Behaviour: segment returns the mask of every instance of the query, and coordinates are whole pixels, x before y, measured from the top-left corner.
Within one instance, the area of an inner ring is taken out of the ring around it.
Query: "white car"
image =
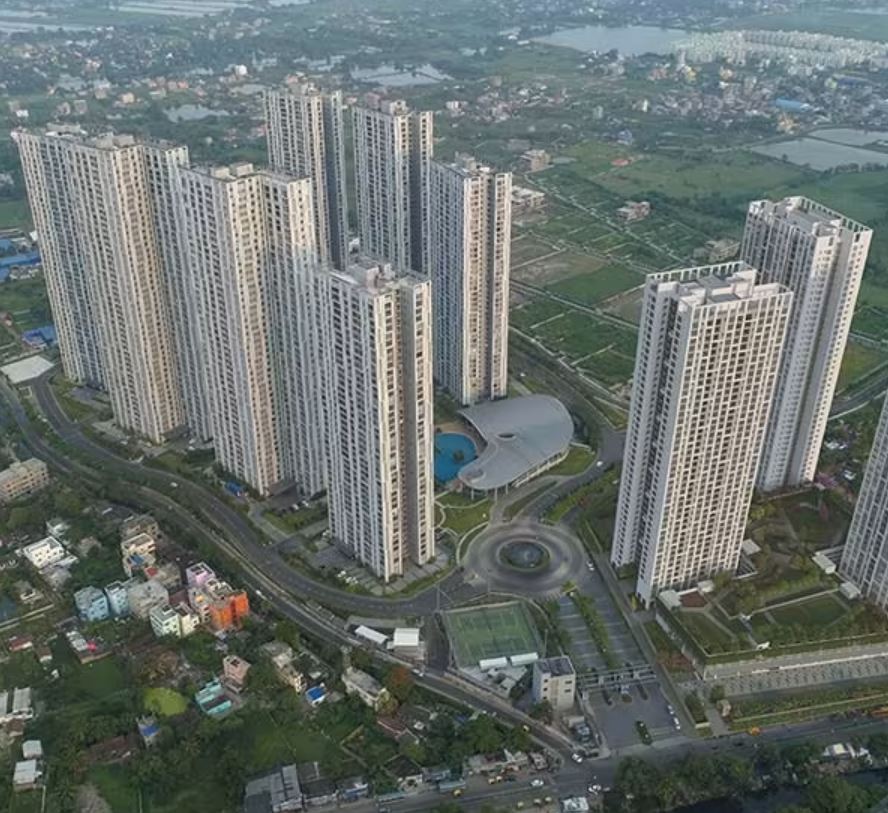
[[[544,779],[536,778],[530,781],[530,787],[535,788],[539,788],[545,785]]]
[[[580,754],[575,752],[571,756],[571,758],[575,763],[580,764],[583,762],[583,756]]]
[[[600,793],[602,790],[602,786],[597,783],[593,783],[588,786],[587,791],[590,795],[594,795]]]
[[[590,572],[594,572],[595,571],[595,567],[594,563],[590,561],[591,562],[587,562],[587,568]]]

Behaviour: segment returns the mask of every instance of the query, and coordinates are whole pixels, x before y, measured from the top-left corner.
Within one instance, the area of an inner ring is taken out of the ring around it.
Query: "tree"
[[[531,707],[528,714],[534,719],[539,720],[547,724],[551,724],[554,717],[553,709],[551,703],[547,700],[542,700]]]
[[[812,813],[866,813],[870,809],[871,801],[867,791],[840,778],[831,776],[817,779],[812,782],[806,794],[806,803]]]
[[[385,677],[384,684],[388,691],[398,702],[403,703],[407,701],[414,688],[415,683],[412,675],[409,669],[400,665],[395,665],[390,668]]]

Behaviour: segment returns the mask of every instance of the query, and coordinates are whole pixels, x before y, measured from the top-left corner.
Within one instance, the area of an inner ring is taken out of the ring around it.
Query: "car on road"
[[[543,787],[545,784],[545,780],[538,778],[536,778],[530,781],[530,787],[535,788]]]
[[[600,460],[597,460],[595,466],[597,467],[595,468],[600,468],[604,466],[604,461]]]
[[[595,566],[593,562],[589,561],[588,563],[587,561],[587,568],[590,572],[594,572],[595,570]]]
[[[571,758],[575,763],[580,764],[583,762],[583,757],[579,752],[575,752],[571,754]]]
[[[588,786],[587,790],[588,794],[592,795],[596,795],[602,791],[602,786],[598,783],[593,783]]]

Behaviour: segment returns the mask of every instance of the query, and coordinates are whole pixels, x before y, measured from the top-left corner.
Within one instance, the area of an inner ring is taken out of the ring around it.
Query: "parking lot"
[[[628,695],[621,695],[619,691],[597,689],[587,692],[587,705],[592,711],[596,723],[610,749],[617,750],[642,743],[636,724],[637,720],[644,723],[654,741],[666,739],[683,733],[676,729],[668,708],[668,702],[657,683],[643,685],[635,684],[628,688]]]

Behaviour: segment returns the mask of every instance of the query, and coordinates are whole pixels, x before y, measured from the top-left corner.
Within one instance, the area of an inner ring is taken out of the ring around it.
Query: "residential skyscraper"
[[[433,413],[431,283],[409,275],[396,275],[389,266],[366,261],[350,266],[347,272],[328,271],[319,275],[318,286],[325,311],[322,319],[328,381],[328,411],[330,451],[329,486],[330,525],[333,538],[381,578],[388,581],[404,572],[408,558],[421,564],[435,557],[433,506]]]
[[[130,136],[102,136],[93,138],[67,133],[52,132],[39,135],[21,135],[19,141],[41,242],[46,246],[46,263],[53,308],[64,326],[59,334],[66,372],[78,380],[90,380],[101,372],[98,382],[107,388],[115,420],[122,427],[158,443],[185,424],[178,360],[174,338],[163,241],[176,239],[161,229],[170,212],[161,211],[169,204],[168,188],[178,167],[188,162],[187,149],[166,144],[138,142]],[[94,333],[70,325],[68,309],[74,310],[78,318],[91,317],[95,325]],[[92,350],[83,347],[83,341],[96,340],[100,359],[98,370],[92,360]],[[65,277],[78,277],[76,285]]]
[[[211,425],[217,460],[227,470],[264,495],[294,480],[309,494],[319,490],[325,484],[321,426],[317,414],[318,377],[310,292],[311,275],[317,265],[316,236],[312,214],[311,181],[256,170],[249,163],[228,167],[183,169],[181,173],[181,220],[185,257],[198,291],[200,328],[206,337],[205,354]]]
[[[430,276],[433,287],[435,378],[461,405],[507,396],[508,336],[511,224],[511,173],[497,173],[467,157],[462,156],[450,164],[432,161],[430,165]]]
[[[612,555],[616,567],[634,563],[638,566],[637,594],[647,603],[662,589],[687,586],[722,571],[733,571],[737,566],[793,295],[779,284],[756,284],[756,271],[741,262],[651,274],[646,283]]]
[[[843,552],[839,570],[842,575],[857,585],[865,596],[884,610],[888,610],[888,401],[883,408],[867,465],[861,489]]]
[[[77,220],[77,202],[67,169],[73,134],[19,132],[14,135],[19,149],[32,215],[38,236],[48,295],[56,329],[63,370],[67,378],[75,383],[104,388],[106,380],[95,306],[90,293],[81,236]]]
[[[759,270],[761,283],[777,282],[794,292],[793,307],[757,485],[766,492],[813,481],[871,240],[871,230],[807,198],[793,197],[776,202],[757,201],[750,204],[740,258]]]
[[[265,114],[270,168],[297,178],[308,177],[312,183],[318,251],[321,259],[340,269],[345,268],[348,260],[347,244],[348,230],[342,95],[340,91],[323,92],[310,83],[302,82],[281,90],[270,90],[265,92]]]
[[[356,107],[352,110],[358,229],[362,254],[392,265],[399,272],[411,271],[423,274],[428,273],[429,195],[429,165],[433,151],[433,114],[429,112],[411,112],[403,100],[381,102],[378,108]]]

